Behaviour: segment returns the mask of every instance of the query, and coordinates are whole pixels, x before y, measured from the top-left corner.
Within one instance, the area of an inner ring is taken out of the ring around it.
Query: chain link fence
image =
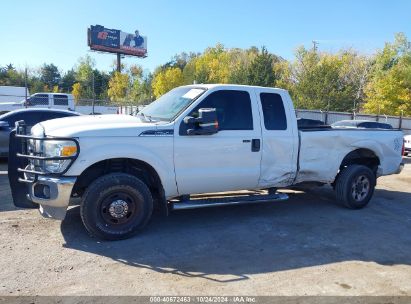
[[[321,120],[327,124],[331,124],[341,120],[365,120],[389,123],[394,128],[398,128],[403,130],[405,134],[411,134],[411,117],[393,116],[358,113],[340,112],[315,110],[295,109],[296,117],[310,119]],[[75,102],[75,110],[85,114],[112,114],[114,113],[128,115],[134,115],[151,102],[147,101],[142,104],[137,105],[132,101],[114,101],[106,99],[87,99],[83,98]],[[26,96],[0,94],[0,113],[3,113],[18,108],[16,107],[4,106],[8,103],[20,100],[23,104]],[[47,107],[51,107],[48,94],[38,93],[28,97],[27,106]],[[61,107],[69,107],[68,95],[63,93],[53,93],[53,105]],[[7,102],[8,98],[11,101]],[[3,107],[5,111],[1,110]]]

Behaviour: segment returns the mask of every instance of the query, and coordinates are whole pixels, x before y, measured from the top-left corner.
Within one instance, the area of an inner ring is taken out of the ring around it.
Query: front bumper
[[[31,202],[40,205],[40,213],[47,218],[64,219],[69,203],[72,190],[76,181],[76,177],[68,177],[64,175],[79,155],[80,149],[78,141],[73,138],[51,137],[46,137],[44,129],[33,127],[33,134],[27,135],[27,127],[23,120],[16,123],[16,128],[14,136],[11,136],[11,143],[14,160],[13,171],[13,183],[15,190],[13,196],[15,206],[26,208],[26,206],[32,207]],[[55,156],[49,156],[46,152],[44,147],[46,143],[52,141],[70,141],[77,147],[75,155],[66,156],[58,154]],[[52,172],[48,169],[47,165],[53,162],[67,162],[58,172]],[[17,182],[26,183],[27,187],[20,187],[16,185]]]
[[[39,211],[44,217],[63,220],[66,214],[70,199],[73,187],[76,181],[76,177],[67,177],[65,176],[57,177],[39,176],[37,180],[29,185],[28,199],[40,205]]]

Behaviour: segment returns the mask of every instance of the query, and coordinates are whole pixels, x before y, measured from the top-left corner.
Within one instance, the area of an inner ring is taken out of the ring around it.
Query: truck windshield
[[[159,98],[150,104],[137,114],[150,121],[153,120],[171,121],[172,120],[192,103],[196,99],[203,94],[206,90],[205,88],[183,87],[179,87],[170,91]]]

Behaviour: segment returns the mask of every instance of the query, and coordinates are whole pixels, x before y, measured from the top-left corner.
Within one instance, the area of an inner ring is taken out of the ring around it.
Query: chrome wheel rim
[[[370,182],[367,176],[363,175],[359,175],[361,176],[356,177],[353,182],[351,188],[351,193],[352,197],[356,202],[360,202],[364,200],[367,196],[370,190]]]
[[[117,219],[122,218],[127,215],[129,207],[126,201],[119,199],[114,201],[109,205],[109,212],[112,217]]]

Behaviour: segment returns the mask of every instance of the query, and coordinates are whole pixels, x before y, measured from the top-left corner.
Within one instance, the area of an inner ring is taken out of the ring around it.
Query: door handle
[[[260,143],[260,139],[252,139],[251,147],[251,151],[254,152],[259,152],[260,150],[261,145]]]

